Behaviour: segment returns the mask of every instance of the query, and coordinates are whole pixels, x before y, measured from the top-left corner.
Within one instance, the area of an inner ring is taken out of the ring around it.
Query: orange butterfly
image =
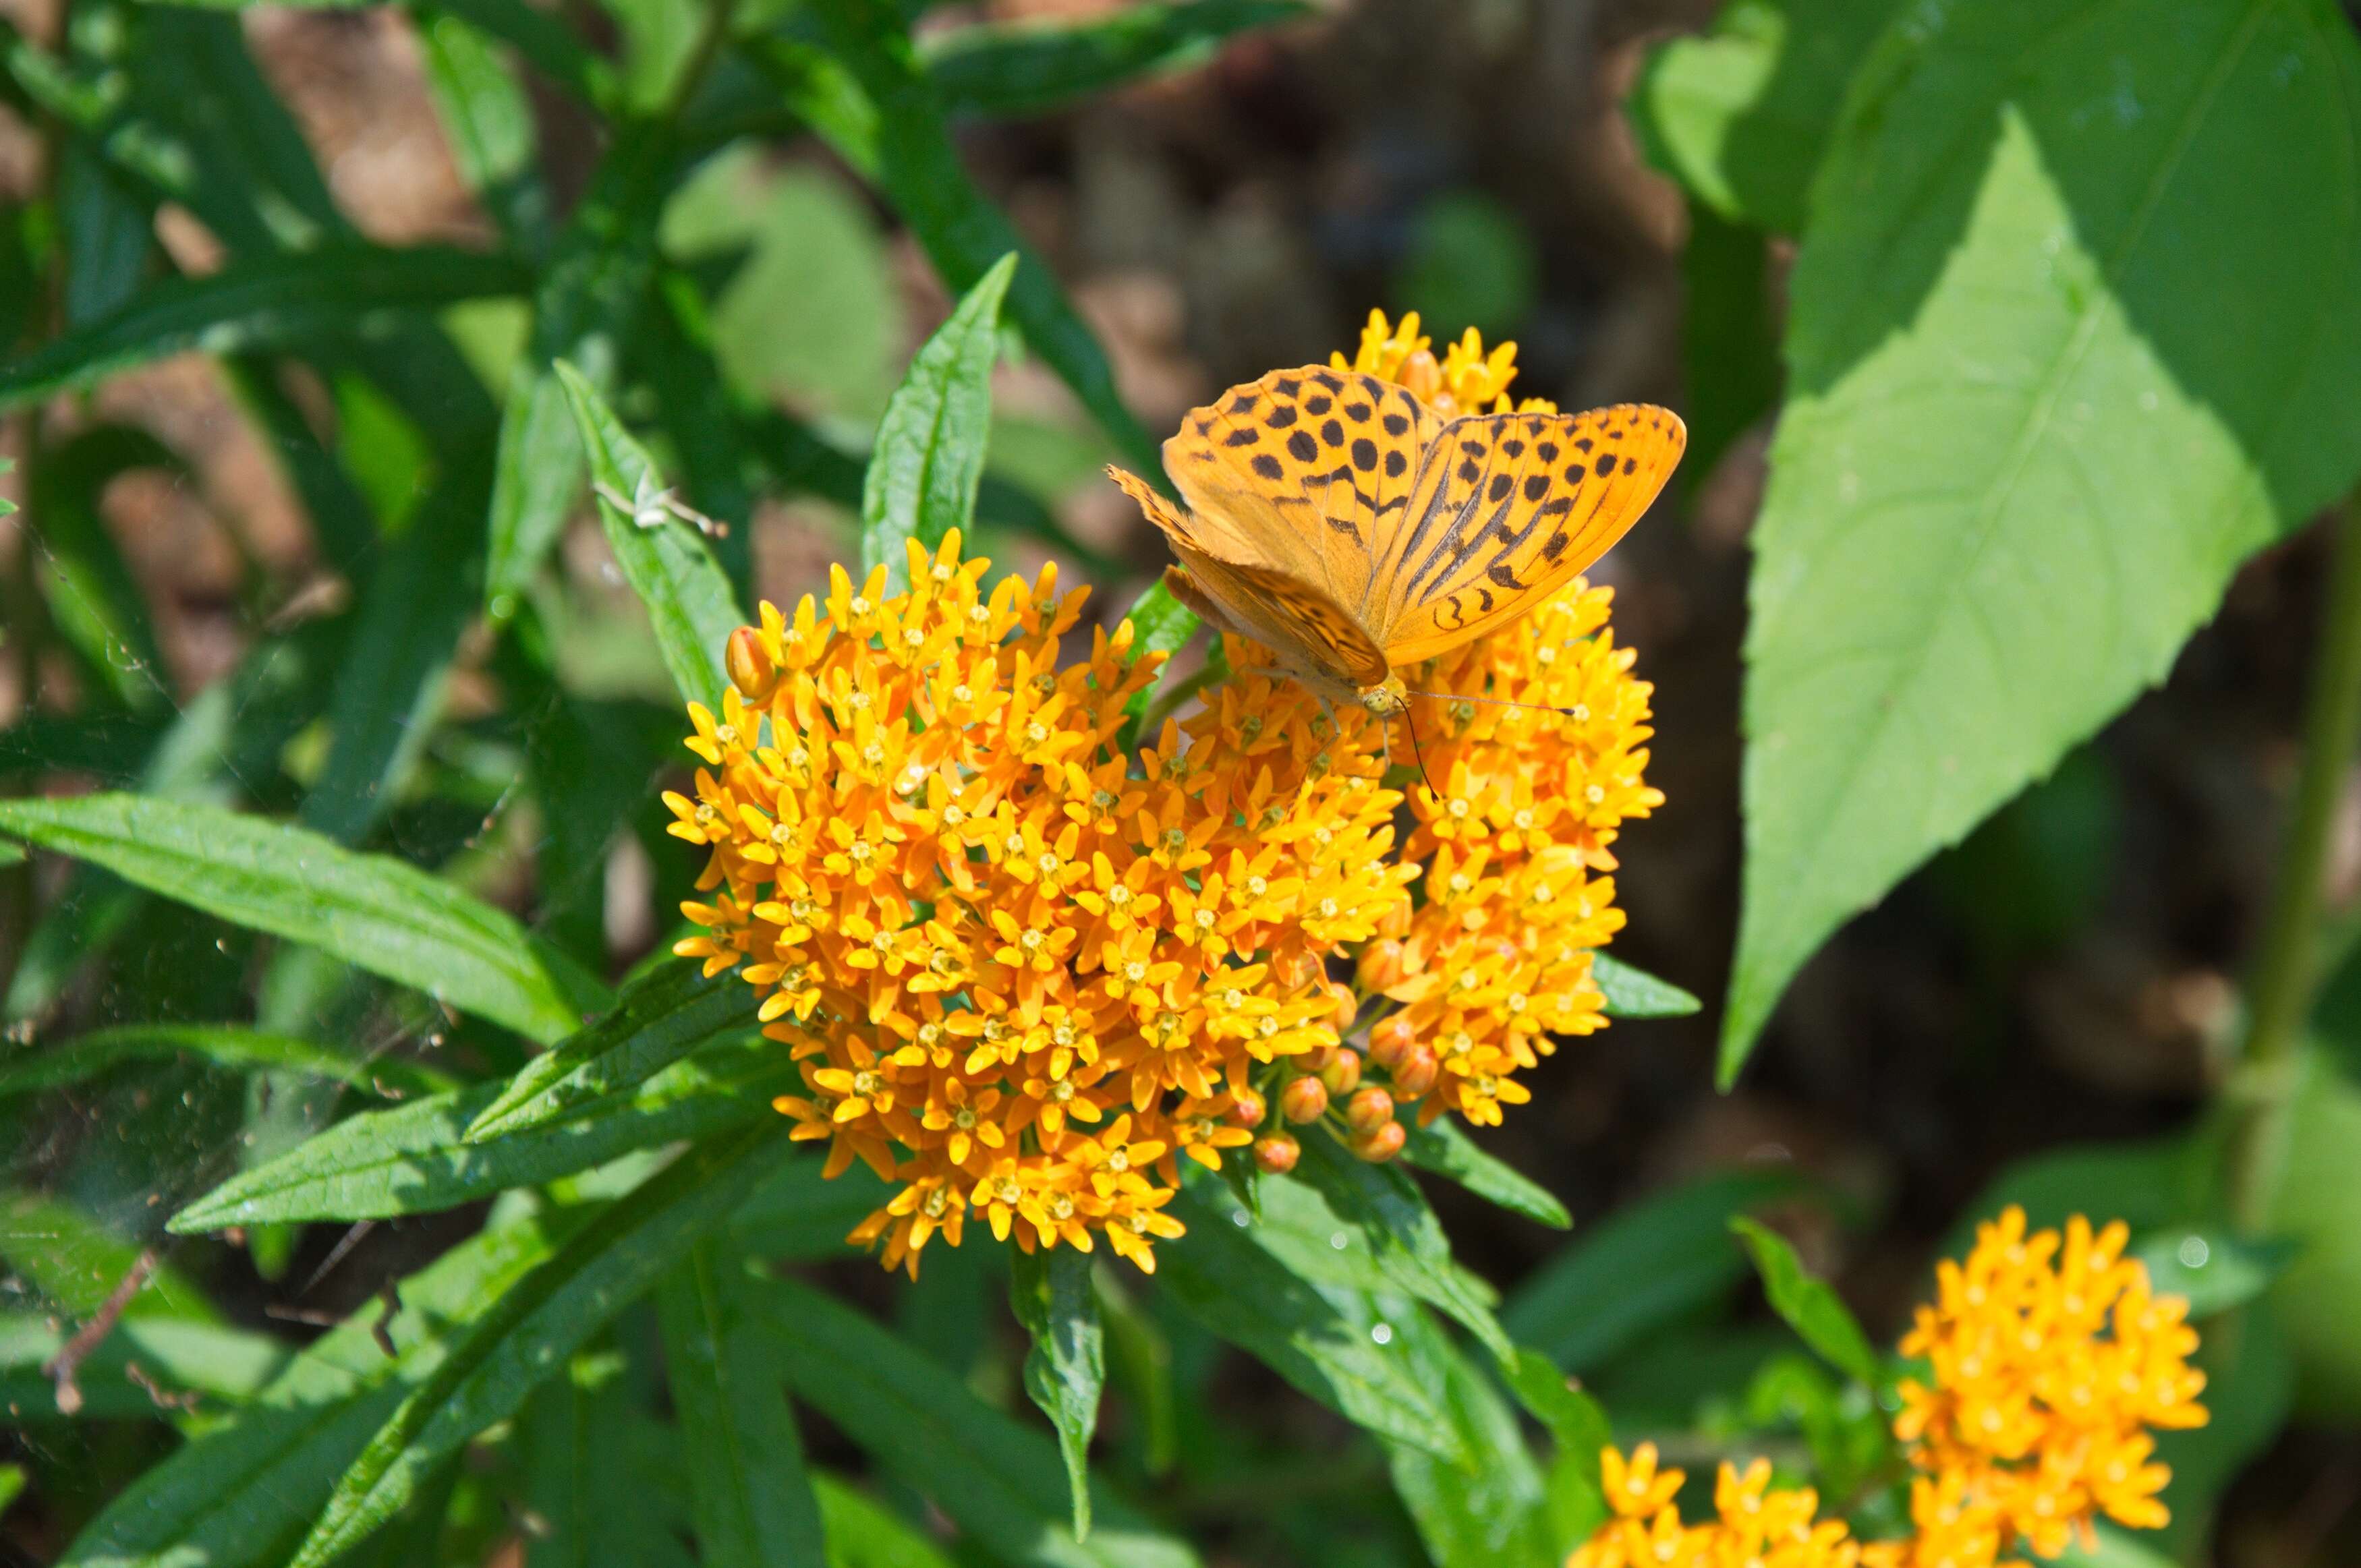
[[[1285,673],[1328,699],[1356,701],[1382,718],[1404,711],[1410,695],[1399,670],[1451,650],[1527,612],[1598,558],[1647,510],[1686,444],[1683,422],[1663,407],[1626,404],[1576,414],[1501,413],[1443,420],[1404,388],[1360,372],[1311,367],[1276,371],[1191,412],[1162,449],[1166,467],[1191,510],[1177,510],[1133,473],[1108,471],[1166,535],[1180,562],[1164,574],[1170,591],[1211,625],[1271,648]]]

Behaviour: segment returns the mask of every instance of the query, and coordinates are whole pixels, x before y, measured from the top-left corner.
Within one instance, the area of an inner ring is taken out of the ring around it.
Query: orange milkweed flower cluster
[[[1719,1466],[1715,1491],[1716,1519],[1697,1525],[1685,1524],[1672,1501],[1686,1477],[1679,1469],[1658,1469],[1656,1448],[1643,1442],[1628,1463],[1611,1447],[1601,1453],[1602,1488],[1614,1517],[1568,1559],[1567,1568],[1728,1568],[1758,1563],[1767,1568],[1856,1568],[1863,1550],[1842,1521],[1817,1519],[1817,1494],[1812,1488],[1771,1488],[1769,1462],[1757,1458],[1742,1472],[1727,1461]]]
[[[1814,1521],[1811,1491],[1732,1493],[1733,1473],[1725,1464],[1719,1496],[1738,1495],[1749,1521],[1776,1509],[1782,1552],[1749,1546],[1728,1557],[1730,1522],[1686,1527],[1673,1503],[1681,1473],[1657,1470],[1654,1447],[1642,1443],[1628,1464],[1613,1448],[1601,1453],[1602,1487],[1616,1517],[1569,1558],[1567,1568],[1673,1568],[1747,1561],[1833,1568],[2023,1568],[2002,1556],[2014,1549],[2053,1559],[2102,1517],[2136,1529],[2161,1527],[2169,1517],[2158,1497],[2170,1471],[2154,1460],[2152,1431],[2203,1425],[2203,1375],[2187,1364],[2198,1343],[2183,1299],[2153,1294],[2144,1265],[2121,1256],[2128,1231],[2119,1221],[2095,1233],[2085,1218],[2028,1234],[2024,1211],[2013,1206],[1981,1229],[1966,1260],[1940,1264],[1936,1301],[1920,1307],[1901,1353],[1927,1358],[1929,1379],[1903,1378],[1894,1429],[1912,1464],[1911,1535],[1894,1541],[1852,1542],[1840,1521]]]
[[[1381,311],[1372,310],[1351,360],[1340,353],[1331,354],[1332,368],[1362,371],[1401,385],[1444,416],[1510,411],[1557,411],[1554,402],[1532,398],[1512,405],[1506,389],[1517,375],[1515,342],[1503,342],[1488,353],[1477,330],[1469,326],[1438,361],[1432,351],[1432,340],[1420,333],[1420,313],[1407,312],[1394,326]]]
[[[1281,1123],[1326,1124],[1363,1159],[1385,1160],[1405,1146],[1401,1110],[1496,1124],[1556,1034],[1587,1034],[1606,1022],[1589,956],[1619,928],[1609,848],[1621,823],[1663,801],[1643,781],[1650,692],[1607,630],[1609,593],[1578,582],[1520,622],[1436,662],[1423,686],[1557,708],[1557,713],[1422,697],[1411,712],[1431,787],[1389,788],[1386,729],[1360,708],[1333,711],[1298,685],[1246,673],[1209,687],[1199,710],[1123,749],[1126,706],[1155,682],[1161,655],[1134,654],[1131,625],[1094,633],[1087,659],[1062,661],[1085,595],[1059,592],[1055,572],[991,585],[952,536],[933,554],[912,548],[906,595],[833,571],[830,594],[732,635],[723,713],[693,707],[696,794],[668,794],[676,835],[710,851],[679,953],[741,974],[763,996],[762,1023],[801,1060],[807,1091],[777,1102],[802,1138],[829,1143],[829,1175],[862,1160],[897,1190],[852,1235],[913,1272],[934,1236],[956,1245],[973,1217],[1023,1246],[1109,1244],[1144,1267],[1182,1225],[1167,1212],[1184,1157],[1213,1169],[1242,1148],[1268,1171],[1291,1168],[1300,1148]],[[1487,354],[1473,333],[1435,363],[1410,316],[1396,334],[1375,315],[1361,355],[1446,411],[1499,400],[1514,372],[1512,344]],[[1230,671],[1268,663],[1246,641],[1224,640]]]

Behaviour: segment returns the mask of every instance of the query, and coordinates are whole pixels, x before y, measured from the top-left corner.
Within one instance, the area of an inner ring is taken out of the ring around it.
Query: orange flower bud
[[[1404,1100],[1417,1100],[1432,1091],[1440,1076],[1440,1064],[1433,1048],[1422,1043],[1413,1042],[1402,1051],[1390,1070],[1394,1091]]]
[[[725,665],[730,681],[746,701],[759,705],[767,702],[777,685],[778,674],[763,645],[759,632],[752,626],[741,626],[730,634],[726,646]]]
[[[1316,1077],[1299,1077],[1289,1083],[1281,1092],[1280,1110],[1288,1121],[1301,1125],[1319,1120],[1328,1108],[1328,1093],[1323,1084]]]
[[[1349,1032],[1356,1020],[1359,1009],[1359,998],[1350,987],[1334,981],[1325,982],[1334,1003],[1334,1025],[1340,1032]]]
[[[1413,914],[1411,901],[1406,896],[1395,901],[1377,923],[1376,930],[1379,937],[1387,938],[1400,938],[1407,935],[1411,927]]]
[[[1273,975],[1280,985],[1290,990],[1299,990],[1323,976],[1324,967],[1318,954],[1298,948],[1279,957],[1273,966]]]
[[[1381,1066],[1392,1070],[1404,1054],[1416,1041],[1416,1029],[1407,1014],[1397,1013],[1378,1022],[1371,1030],[1368,1055]]]
[[[1259,1168],[1269,1174],[1283,1175],[1292,1170],[1298,1163],[1301,1147],[1295,1137],[1284,1132],[1274,1132],[1257,1139],[1253,1146],[1253,1156]]]
[[[1340,1046],[1318,1070],[1318,1076],[1332,1099],[1340,1099],[1351,1094],[1361,1081],[1362,1059],[1359,1052]]]
[[[1365,991],[1381,992],[1400,981],[1406,974],[1403,943],[1397,938],[1386,937],[1371,941],[1361,950],[1356,966],[1357,979]]]
[[[1268,1107],[1263,1096],[1251,1090],[1240,1090],[1232,1094],[1232,1106],[1224,1118],[1234,1125],[1249,1128],[1260,1125],[1268,1118]]]
[[[1392,1096],[1380,1087],[1369,1086],[1359,1090],[1352,1095],[1346,1105],[1345,1115],[1348,1126],[1356,1134],[1366,1136],[1393,1121],[1395,1106]]]
[[[1386,1121],[1368,1133],[1353,1137],[1348,1146],[1355,1157],[1370,1163],[1384,1163],[1399,1154],[1406,1143],[1407,1133],[1399,1122]]]

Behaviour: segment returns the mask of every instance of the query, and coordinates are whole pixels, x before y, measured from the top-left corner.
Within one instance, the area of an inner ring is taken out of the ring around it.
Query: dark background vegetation
[[[1739,1163],[1788,1160],[1825,1179],[1839,1201],[1796,1208],[1793,1226],[1875,1332],[1899,1332],[1939,1243],[1977,1193],[2015,1158],[2059,1145],[2170,1132],[2196,1113],[2234,1027],[2234,978],[2251,942],[2290,772],[2323,549],[2308,534],[2256,558],[2169,680],[2036,789],[1850,927],[1805,971],[1737,1088],[1714,1091],[1715,1010],[1733,940],[1740,847],[1737,714],[1748,529],[1763,487],[1763,421],[1676,486],[1594,576],[1616,587],[1615,630],[1657,689],[1653,781],[1668,803],[1620,840],[1620,956],[1709,1000],[1696,1018],[1627,1023],[1565,1046],[1486,1146],[1565,1198],[1580,1225],[1673,1180]],[[1691,219],[1677,187],[1644,167],[1619,104],[1653,38],[1707,21],[1710,5],[1533,0],[1347,0],[1312,22],[1237,40],[1205,65],[1063,113],[962,130],[968,165],[1062,276],[1111,352],[1125,394],[1154,434],[1230,383],[1352,345],[1367,308],[1418,309],[1439,339],[1469,323],[1520,343],[1518,391],[1574,406],[1642,398],[1689,410],[1681,266]],[[809,141],[733,156],[666,220],[674,238],[741,269],[719,323],[734,367],[824,430],[861,431],[949,302],[892,214]],[[105,489],[104,516],[154,611],[167,685],[182,701],[230,665],[269,612],[329,586],[301,514],[204,360],[189,356],[108,382],[96,410],[154,433],[187,463],[184,476],[137,471]],[[425,95],[411,20],[390,10],[247,13],[249,43],[312,139],[339,205],[373,239],[485,244],[492,230],[464,193]],[[1323,1498],[1369,1497],[1335,1422],[1236,1357],[1209,1381],[1213,1409],[1290,1467],[1198,1480],[1191,1536],[1255,1562],[1287,1562],[1290,1531],[1315,1528]],[[994,471],[1050,501],[1067,530],[1115,568],[1094,574],[1102,605],[1125,606],[1160,563],[1160,547],[1093,469],[1104,454],[1072,400],[1037,360],[1002,372]],[[2361,1441],[2298,1431],[2230,1495],[2220,1560],[2260,1568],[2361,1558]],[[991,1263],[933,1254],[915,1293],[848,1264],[839,1281],[947,1354],[979,1362]],[[752,553],[763,596],[788,604],[853,548],[848,512],[802,499],[758,514]],[[100,1427],[77,1439],[84,1494],[34,1499],[0,1522],[0,1561],[38,1561],[154,1439]],[[77,1164],[113,1136],[121,1102],[93,1092],[16,1126],[0,1165],[20,1185]],[[1461,1257],[1507,1288],[1562,1240],[1451,1190],[1434,1194]],[[381,1227],[317,1288],[315,1301],[340,1310],[471,1223],[466,1214]],[[538,99],[545,168],[562,202],[577,196],[597,151],[576,109]],[[25,200],[48,176],[27,126],[0,112],[0,200]],[[1598,1387],[1677,1385],[1690,1345],[1675,1336],[1598,1376]],[[202,1081],[188,1081],[181,1163],[196,1187],[216,1163]],[[76,1024],[111,1022],[141,977],[136,959],[69,1003]],[[629,893],[609,897],[610,950],[627,959],[658,938]],[[0,521],[0,575],[23,587],[37,509]],[[2361,806],[2351,801],[2337,837],[2336,887],[2361,890]],[[205,269],[213,241],[194,222],[166,221],[158,238],[184,268]],[[215,1283],[242,1313],[285,1301],[288,1286],[237,1273]],[[609,870],[609,890],[679,879],[629,842]],[[459,703],[488,714],[500,702],[495,673],[463,657]],[[1087,14],[1093,0],[1011,0],[943,14]],[[604,547],[577,528],[564,566],[595,594]],[[0,726],[27,708],[27,671],[0,660]],[[5,14],[31,38],[56,35],[54,6],[12,0]],[[337,1238],[316,1226],[286,1280],[307,1277]],[[52,706],[71,707],[72,674],[44,669]],[[601,660],[599,627],[578,625],[584,669]],[[0,909],[0,952],[20,938],[23,910]],[[1016,562],[1038,556],[1036,540],[998,540]],[[16,416],[0,446],[21,454],[27,422]],[[602,16],[578,4],[568,14],[596,38]],[[153,963],[183,963],[159,928]],[[447,831],[423,813],[397,832]]]

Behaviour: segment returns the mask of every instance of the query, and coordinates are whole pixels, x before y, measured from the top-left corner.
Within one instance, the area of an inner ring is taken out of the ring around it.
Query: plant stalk
[[[2334,553],[2305,720],[2298,781],[2250,985],[2249,1019],[2238,1069],[2242,1103],[2233,1133],[2227,1173],[2229,1208],[2234,1221],[2247,1231],[2259,1231],[2268,1221],[2285,1157],[2289,1120],[2303,1037],[2323,981],[2320,960],[2327,862],[2337,808],[2361,736],[2361,497],[2348,498],[2336,515]]]

